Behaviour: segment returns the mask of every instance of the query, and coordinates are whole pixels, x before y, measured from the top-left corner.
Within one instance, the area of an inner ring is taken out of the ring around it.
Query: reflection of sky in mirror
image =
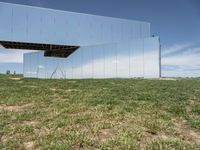
[[[52,78],[67,78],[71,79],[90,78],[116,78],[141,77],[152,78],[159,77],[159,45],[158,38],[157,37],[153,38],[149,38],[136,40],[132,40],[128,42],[117,43],[82,47],[80,48],[67,58],[58,58],[44,57],[43,52],[27,54],[25,56],[24,72],[26,77]]]
[[[127,20],[96,16],[91,15],[68,12],[46,9],[31,7],[22,6],[13,4],[0,3],[0,19],[4,21],[0,25],[0,39],[27,42],[38,43],[61,44],[76,45],[80,46],[91,45],[106,43],[117,42],[123,40],[127,40],[131,38],[141,38],[150,36],[149,23]],[[117,34],[118,35],[114,36],[113,32],[114,27]]]

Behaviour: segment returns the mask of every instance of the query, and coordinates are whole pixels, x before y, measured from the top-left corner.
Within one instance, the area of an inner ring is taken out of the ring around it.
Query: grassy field
[[[159,150],[170,149],[185,150],[200,149],[200,79],[153,80],[133,79],[82,80],[50,80],[24,79],[19,76],[10,76],[0,75],[0,149],[96,149],[116,149],[123,150],[142,149]]]

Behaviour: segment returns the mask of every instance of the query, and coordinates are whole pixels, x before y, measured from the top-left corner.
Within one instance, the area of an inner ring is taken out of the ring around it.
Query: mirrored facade
[[[137,39],[124,42],[120,43],[115,43],[81,47],[67,58],[58,58],[44,57],[44,52],[28,53],[24,54],[24,76],[27,77],[41,78],[64,79],[72,79],[95,78],[138,78],[142,77],[147,78],[158,78],[160,75],[159,68],[159,40],[158,36],[153,38]]]
[[[156,78],[160,77],[160,46],[159,37],[150,37],[150,23],[145,22],[99,16],[70,12],[27,6],[3,3],[0,2],[0,20],[5,20],[0,22],[0,40],[5,41],[52,44],[61,45],[79,46],[78,49],[66,58],[48,57],[44,56],[44,51],[24,54],[24,76],[32,78],[59,79],[72,79],[95,78],[132,78],[137,77],[152,78]]]

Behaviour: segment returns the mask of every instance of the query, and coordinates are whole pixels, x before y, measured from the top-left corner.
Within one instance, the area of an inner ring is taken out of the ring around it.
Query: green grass
[[[177,150],[196,149],[200,149],[200,79],[189,79],[163,80],[127,79],[86,80],[52,80],[24,79],[20,76],[10,76],[0,75],[0,149],[93,149],[100,149],[104,150],[111,149],[127,150],[138,149],[150,149],[154,150],[173,149]]]

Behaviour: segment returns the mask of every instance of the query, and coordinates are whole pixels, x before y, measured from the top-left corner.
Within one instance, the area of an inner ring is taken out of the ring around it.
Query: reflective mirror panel
[[[29,77],[50,78],[61,79],[65,78],[70,79],[97,78],[129,78],[133,77],[140,78],[155,78],[159,77],[159,41],[158,37],[153,37],[155,38],[150,38],[128,41],[120,43],[107,44],[101,45],[81,47],[71,55],[66,58],[60,58],[44,57],[44,53],[32,53],[24,55],[25,67],[25,76]]]

